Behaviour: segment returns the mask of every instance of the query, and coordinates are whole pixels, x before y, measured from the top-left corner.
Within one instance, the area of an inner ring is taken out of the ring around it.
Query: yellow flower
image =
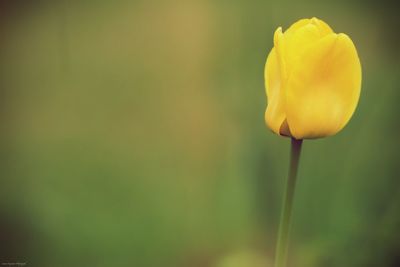
[[[265,115],[267,125],[275,134],[290,136],[299,139],[318,138],[333,135],[342,129],[350,119],[357,105],[361,88],[361,67],[355,46],[349,37],[344,33],[337,34],[324,22],[316,18],[299,20],[283,33],[281,26],[276,30],[274,36],[274,46],[268,56],[265,68],[265,82],[268,104]]]

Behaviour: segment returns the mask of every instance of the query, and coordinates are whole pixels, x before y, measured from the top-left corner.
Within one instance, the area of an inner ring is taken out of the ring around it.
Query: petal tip
[[[274,46],[277,47],[279,45],[281,37],[283,36],[282,29],[282,27],[278,27],[275,32],[274,35]]]
[[[274,36],[282,34],[282,27],[281,26],[279,27],[275,30]]]

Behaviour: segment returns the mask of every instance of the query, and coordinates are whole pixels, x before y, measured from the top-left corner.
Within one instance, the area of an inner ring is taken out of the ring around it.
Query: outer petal
[[[298,139],[323,137],[335,134],[345,126],[351,117],[357,105],[360,93],[361,83],[361,67],[357,52],[350,38],[344,34],[329,34],[307,49],[303,54],[298,64],[294,66],[286,87],[286,112],[288,124],[291,132],[294,137]]]
[[[286,45],[287,43],[282,32],[282,28],[280,27],[275,31],[274,36],[274,47],[276,54],[280,72],[281,80],[283,82],[286,80],[287,76],[287,69],[285,56],[286,52]]]
[[[285,95],[281,87],[281,79],[280,68],[278,60],[278,56],[274,47],[269,54],[266,62],[265,71],[265,83],[266,91],[268,99],[268,103],[265,115],[265,119],[267,124],[271,130],[277,134],[280,134],[279,130],[282,124],[285,119],[285,107],[284,103],[285,99]]]

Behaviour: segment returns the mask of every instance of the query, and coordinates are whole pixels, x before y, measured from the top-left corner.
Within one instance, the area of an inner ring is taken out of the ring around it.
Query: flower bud
[[[330,136],[336,134],[347,124],[355,110],[359,99],[361,87],[361,67],[355,46],[349,37],[342,33],[337,34],[324,22],[316,18],[299,20],[283,33],[280,27],[274,33],[274,45],[267,58],[265,69],[265,84],[268,101],[265,117],[268,127],[276,134],[293,137],[297,139],[309,139]]]

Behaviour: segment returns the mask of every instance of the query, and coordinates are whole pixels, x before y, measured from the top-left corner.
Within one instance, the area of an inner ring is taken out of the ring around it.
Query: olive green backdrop
[[[316,16],[327,22],[337,32],[347,33],[357,46],[363,69],[362,93],[357,111],[345,129],[334,137],[304,142],[295,202],[289,261],[292,267],[394,267],[400,265],[400,215],[399,130],[400,67],[397,5],[393,2],[363,1],[172,1],[36,1],[3,1],[1,7],[0,146],[0,262],[20,262],[30,266],[264,267],[272,266],[283,188],[289,162],[289,139],[273,135],[263,123],[266,100],[263,77],[264,60],[272,46],[273,31],[280,25],[285,29],[298,19]]]

